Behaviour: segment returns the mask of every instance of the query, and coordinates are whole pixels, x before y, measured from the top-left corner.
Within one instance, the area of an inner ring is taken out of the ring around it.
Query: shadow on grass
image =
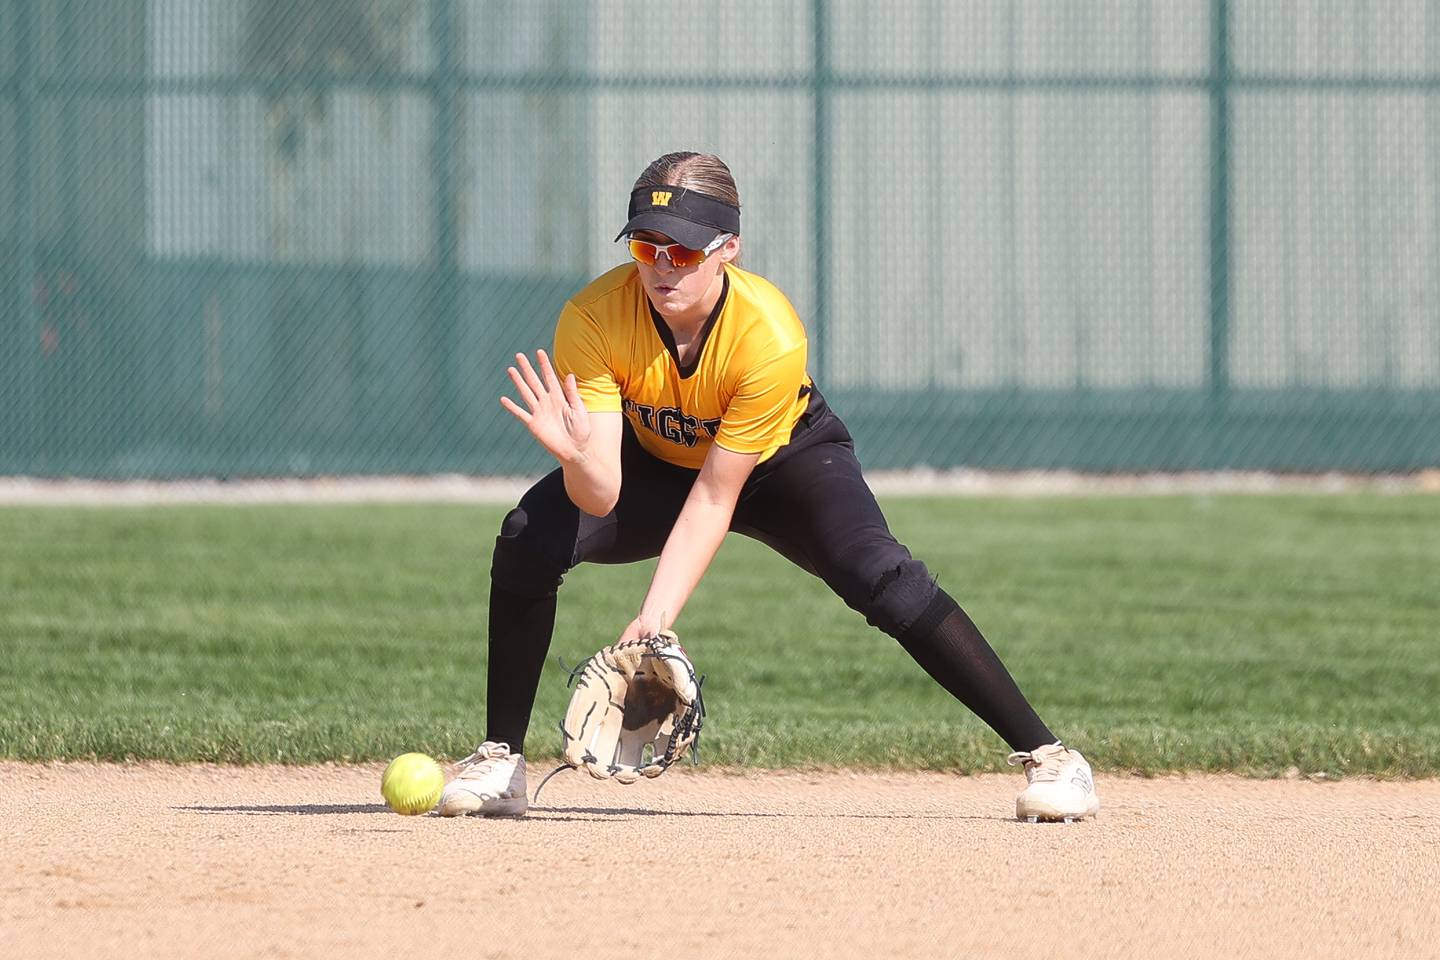
[[[382,804],[292,804],[290,805],[249,805],[215,806],[196,805],[173,807],[174,810],[207,814],[270,815],[331,815],[364,813],[369,814],[395,814]]]

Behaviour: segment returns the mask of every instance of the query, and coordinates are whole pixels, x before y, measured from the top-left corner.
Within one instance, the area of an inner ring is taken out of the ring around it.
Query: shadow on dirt
[[[948,814],[887,814],[732,811],[689,811],[630,808],[574,807],[547,807],[531,806],[530,814],[580,814],[613,816],[687,817],[815,819],[912,820],[998,821],[1013,820],[1013,817]],[[563,819],[548,816],[544,819]]]
[[[382,814],[396,816],[389,808],[382,804],[294,804],[290,805],[242,805],[220,806],[195,805],[171,807],[172,810],[207,815],[269,816],[289,815],[298,816],[345,815],[354,814]],[[628,813],[653,813],[653,811],[600,810],[590,811],[569,811],[556,808],[530,808],[541,815],[529,819],[551,822],[617,822],[618,816],[573,816],[551,815],[572,812],[622,815]],[[461,817],[456,820],[476,820],[495,822],[489,818],[477,817]],[[424,816],[435,818],[433,813]]]
[[[210,806],[196,805],[172,807],[173,810],[213,815],[218,814],[247,815],[279,815],[284,814],[299,815],[377,814],[395,815],[384,804],[294,804],[292,805],[254,805]]]
[[[1004,817],[949,814],[884,814],[803,812],[721,811],[692,811],[649,809],[626,807],[553,807],[531,806],[529,819],[551,822],[613,822],[632,817],[684,817],[739,818],[898,820],[995,821],[1013,819]],[[293,804],[289,805],[241,805],[219,806],[194,805],[171,807],[176,811],[213,815],[270,816],[283,815],[315,816],[320,815],[376,814],[396,815],[383,804]]]

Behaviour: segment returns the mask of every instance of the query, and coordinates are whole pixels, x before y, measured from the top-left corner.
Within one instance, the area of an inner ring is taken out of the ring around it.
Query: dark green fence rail
[[[1307,5],[1209,0],[992,4],[978,0],[735,0],[703,18],[660,18],[633,0],[587,3],[414,0],[0,0],[0,473],[106,477],[539,471],[545,460],[497,405],[507,356],[543,344],[566,296],[620,257],[610,243],[631,178],[656,154],[687,146],[721,153],[735,170],[746,206],[746,263],[789,291],[813,333],[811,372],[851,425],[868,465],[1155,469],[1408,470],[1440,465],[1440,10],[1425,1]]]

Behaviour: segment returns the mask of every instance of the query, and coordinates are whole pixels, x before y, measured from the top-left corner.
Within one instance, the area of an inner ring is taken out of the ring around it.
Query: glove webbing
[[[698,765],[701,730],[705,713],[703,697],[703,686],[706,676],[701,674],[697,679],[695,701],[676,724],[664,757],[655,760],[667,769],[673,762],[674,743],[693,730],[694,738],[690,748],[692,766]],[[573,667],[567,667],[562,658],[557,654],[557,663],[567,674],[566,688],[569,689],[575,680],[593,660],[593,656],[585,659]],[[564,769],[576,769],[567,763],[562,763],[543,778],[537,787],[532,802],[538,805],[539,796],[546,783]],[[566,734],[563,720],[558,725],[563,738]],[[595,760],[594,756],[588,755],[586,759]]]

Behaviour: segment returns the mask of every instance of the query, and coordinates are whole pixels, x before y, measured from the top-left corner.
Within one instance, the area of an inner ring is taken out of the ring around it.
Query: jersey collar
[[[724,307],[728,297],[729,282],[728,271],[722,271],[722,291],[697,336],[698,340],[690,362],[684,365],[680,364],[679,351],[672,332],[647,296],[645,300],[656,331],[672,358],[682,379],[688,379],[698,368],[706,343]]]

